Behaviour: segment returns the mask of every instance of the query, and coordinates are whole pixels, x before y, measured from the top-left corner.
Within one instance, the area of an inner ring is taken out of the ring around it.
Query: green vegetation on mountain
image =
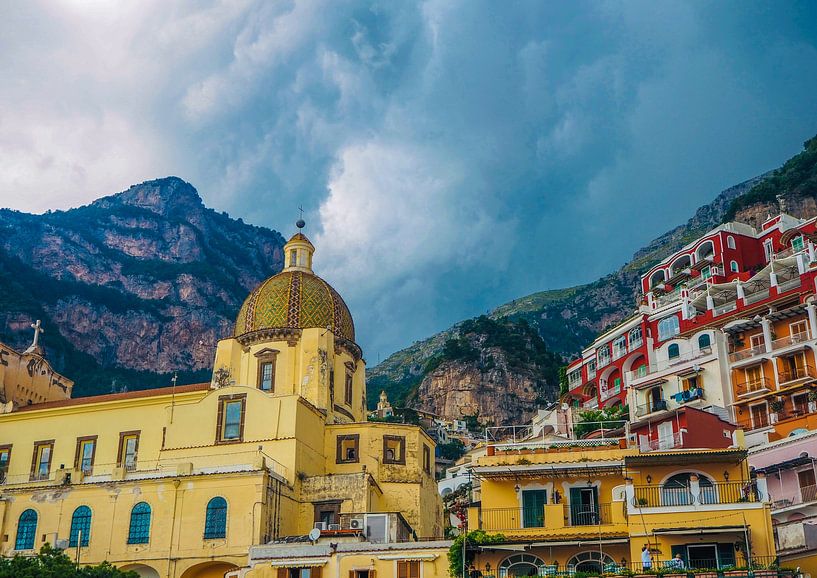
[[[755,186],[745,194],[733,200],[724,215],[723,221],[727,222],[734,219],[738,212],[754,205],[765,204],[773,204],[777,202],[777,197],[781,195],[789,199],[808,197],[817,197],[817,135],[804,143],[804,150],[794,157],[790,159],[781,167]]]

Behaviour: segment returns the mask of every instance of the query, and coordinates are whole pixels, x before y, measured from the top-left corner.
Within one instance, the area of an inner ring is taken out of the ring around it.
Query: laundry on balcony
[[[673,399],[680,404],[685,403],[699,399],[703,399],[703,388],[695,388],[693,389],[687,390],[679,392],[673,395]]]

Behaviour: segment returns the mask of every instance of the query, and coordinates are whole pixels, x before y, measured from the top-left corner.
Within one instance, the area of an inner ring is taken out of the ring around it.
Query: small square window
[[[405,465],[406,461],[405,456],[405,436],[399,436],[383,435],[383,463],[392,464],[400,464]]]
[[[355,463],[359,462],[359,434],[349,434],[345,435],[339,435],[337,438],[337,446],[336,463]]]

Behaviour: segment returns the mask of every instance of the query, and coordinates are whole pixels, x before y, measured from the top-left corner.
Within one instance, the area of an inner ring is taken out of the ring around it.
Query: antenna
[[[176,385],[178,378],[178,374],[174,370],[174,374],[172,380],[173,385],[172,386],[171,410],[170,415],[170,422],[172,425],[173,421],[175,404],[175,395]]]

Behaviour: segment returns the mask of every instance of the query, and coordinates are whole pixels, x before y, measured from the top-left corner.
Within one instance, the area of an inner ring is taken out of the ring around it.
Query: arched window
[[[705,333],[699,336],[698,341],[699,350],[703,350],[711,348],[711,339],[710,335]]]
[[[677,316],[673,315],[660,320],[658,323],[659,340],[663,341],[677,335],[680,331],[680,324]]]
[[[221,497],[214,497],[207,503],[206,513],[204,535],[204,539],[217,539],[226,537],[227,514],[227,503],[225,499]]]
[[[736,245],[735,240],[733,236],[728,236],[727,239],[727,247],[730,249],[735,249]]]
[[[668,358],[671,360],[680,357],[680,349],[678,344],[674,343],[669,345],[667,350],[668,354]]]
[[[545,563],[542,559],[531,554],[523,553],[510,555],[502,561],[499,566],[499,576],[534,576],[543,575],[539,570],[544,571]]]
[[[737,262],[738,261],[732,260],[730,263],[730,268],[731,272],[739,272],[739,266]]]
[[[692,504],[691,481],[690,479],[692,474],[688,472],[672,475],[662,486],[662,506],[675,506]],[[698,484],[700,489],[700,502],[704,504],[709,504],[716,503],[715,488],[710,478],[699,474]]]
[[[76,548],[80,542],[82,547],[89,546],[92,513],[89,507],[84,505],[76,508],[72,516],[69,538],[69,547]]]
[[[33,550],[34,548],[38,517],[37,513],[32,509],[27,509],[19,517],[15,546],[15,550]]]
[[[127,544],[145,544],[149,542],[150,533],[151,507],[146,502],[140,502],[134,506],[131,512],[129,531]]]

